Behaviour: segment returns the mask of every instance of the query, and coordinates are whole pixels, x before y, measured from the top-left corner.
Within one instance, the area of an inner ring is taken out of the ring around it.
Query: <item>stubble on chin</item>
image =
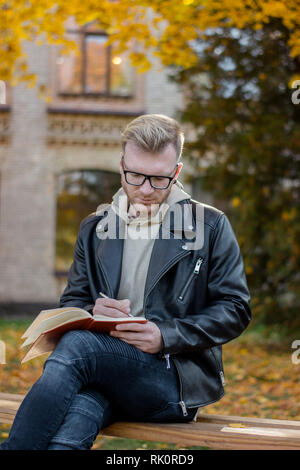
[[[170,188],[164,195],[163,199],[160,201],[155,200],[149,204],[145,205],[138,201],[139,195],[134,193],[132,194],[128,191],[126,185],[121,180],[123,190],[127,196],[128,200],[127,211],[131,210],[130,211],[132,216],[147,217],[145,216],[151,217],[155,216],[159,209],[161,205],[165,202],[171,191],[172,185]]]

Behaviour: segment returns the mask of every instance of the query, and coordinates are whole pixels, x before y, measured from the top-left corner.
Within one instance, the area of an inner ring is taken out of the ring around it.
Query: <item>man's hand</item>
[[[120,339],[127,343],[135,346],[144,352],[154,354],[160,351],[163,347],[163,343],[162,336],[160,330],[156,324],[150,321],[146,321],[148,322],[143,324],[138,323],[134,323],[120,324],[116,326],[116,330],[111,331],[111,335]]]
[[[102,315],[112,317],[127,317],[130,313],[130,303],[129,299],[118,300],[110,298],[97,298],[95,305],[93,309],[93,315]]]

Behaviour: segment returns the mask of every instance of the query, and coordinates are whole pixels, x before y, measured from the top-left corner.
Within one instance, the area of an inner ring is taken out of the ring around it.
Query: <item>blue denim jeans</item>
[[[180,404],[180,387],[178,375],[174,364],[170,360],[170,369],[161,355],[144,353],[137,348],[107,334],[81,330],[66,332],[45,363],[42,375],[27,393],[15,417],[8,439],[0,445],[1,450],[19,450],[90,449],[100,430],[115,421],[182,422],[191,421],[197,412],[195,408],[187,409],[188,414],[184,417]]]

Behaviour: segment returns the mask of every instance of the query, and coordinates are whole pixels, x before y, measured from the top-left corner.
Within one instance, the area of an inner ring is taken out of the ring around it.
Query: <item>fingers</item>
[[[116,326],[116,330],[119,332],[123,332],[121,331],[127,332],[131,332],[129,331],[136,332],[145,332],[149,330],[150,331],[148,324],[150,322],[144,323],[137,323],[131,322],[129,323],[121,323],[117,325]]]
[[[131,344],[135,344],[150,343],[152,339],[153,338],[149,335],[137,335],[137,333],[128,333],[120,334],[113,333],[110,335],[117,337],[122,340],[130,343]]]
[[[136,323],[120,324],[116,326],[116,330],[110,332],[111,336],[117,337],[119,339],[138,348],[144,352],[155,353],[161,350],[162,346],[162,338],[161,333],[158,327],[152,322],[148,321],[147,323],[143,324]]]
[[[131,345],[137,348],[146,353],[154,354],[158,352],[160,350],[154,343],[153,345],[151,341],[140,341],[136,339],[128,339],[128,337],[118,337],[118,338],[126,343]]]
[[[119,339],[131,345],[136,347],[145,352],[152,352],[152,344],[150,335],[141,335],[137,333],[130,333],[126,332],[122,333],[111,332],[111,336],[117,337]]]
[[[130,303],[129,299],[120,300],[108,298],[97,298],[93,311],[93,315],[98,314],[114,317],[125,317],[129,315],[130,311]]]
[[[131,344],[142,343],[147,342],[151,342],[152,338],[152,332],[144,327],[147,324],[131,323],[126,324],[122,324],[116,325],[115,330],[112,330],[110,334]]]

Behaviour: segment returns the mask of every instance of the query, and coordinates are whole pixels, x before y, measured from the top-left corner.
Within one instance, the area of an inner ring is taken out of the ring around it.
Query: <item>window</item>
[[[117,97],[132,97],[134,89],[134,70],[129,61],[129,53],[115,54],[113,46],[106,46],[107,35],[93,30],[91,26],[86,26],[81,29],[67,29],[67,38],[77,43],[79,51],[79,55],[74,52],[67,56],[60,55],[57,59],[58,75],[58,88],[59,94],[68,95],[116,96]]]
[[[63,173],[58,177],[57,186],[57,212],[56,235],[56,270],[57,274],[64,275],[69,269],[72,262],[74,249],[80,223],[89,214],[96,211],[99,204],[111,202],[113,196],[120,187],[120,174],[107,171],[93,170],[78,170]]]

